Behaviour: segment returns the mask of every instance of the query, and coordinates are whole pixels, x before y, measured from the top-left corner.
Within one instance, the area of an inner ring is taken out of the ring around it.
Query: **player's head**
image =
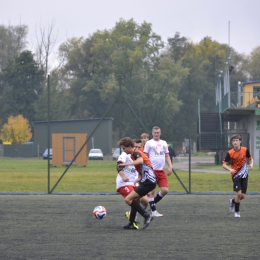
[[[141,137],[142,144],[144,147],[145,143],[149,140],[149,134],[148,133],[145,133],[141,134],[140,138]]]
[[[129,137],[125,137],[121,139],[118,143],[119,146],[132,147],[134,147],[134,143],[132,139]]]
[[[160,127],[156,126],[155,125],[152,129],[152,135],[154,140],[159,140],[161,135],[161,131]]]
[[[141,149],[142,145],[142,140],[140,139],[134,139],[133,142],[134,142],[134,146],[137,150]]]
[[[242,141],[242,137],[238,134],[233,134],[235,135],[232,135],[230,139],[234,148],[237,149],[235,148],[239,149]]]
[[[122,147],[123,151],[128,154],[132,154],[135,148],[134,149],[134,144],[133,140],[129,137],[125,137],[121,139],[118,143],[118,145]]]
[[[242,139],[241,135],[237,134],[235,134],[231,136],[230,140],[233,141],[233,139],[237,139],[241,141],[242,141]]]

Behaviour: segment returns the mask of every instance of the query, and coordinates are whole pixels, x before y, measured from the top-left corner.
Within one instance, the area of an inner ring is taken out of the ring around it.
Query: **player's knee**
[[[162,187],[161,189],[161,193],[164,197],[168,192],[169,191],[167,187]]]
[[[125,200],[125,202],[129,205],[131,205],[132,201],[130,198],[126,197]]]

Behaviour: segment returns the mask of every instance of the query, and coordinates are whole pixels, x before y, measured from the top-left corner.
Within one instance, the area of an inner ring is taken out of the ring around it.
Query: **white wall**
[[[260,116],[256,116],[254,115],[250,117],[248,124],[248,132],[250,135],[250,152],[253,157],[254,161],[255,167],[259,165],[259,160],[260,142]],[[259,124],[257,123],[258,121],[259,123]]]

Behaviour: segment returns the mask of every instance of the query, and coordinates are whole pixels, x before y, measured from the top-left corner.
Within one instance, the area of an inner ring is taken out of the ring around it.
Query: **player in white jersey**
[[[171,175],[172,171],[172,165],[171,160],[169,155],[168,146],[166,141],[160,139],[161,133],[161,129],[157,126],[153,126],[152,133],[153,139],[147,141],[144,148],[144,152],[149,158],[156,176],[157,183],[161,190],[156,196],[156,190],[154,189],[149,197],[149,203],[152,211],[152,215],[156,217],[162,217],[163,215],[157,212],[155,204],[159,202],[168,192],[168,180],[164,171],[165,161],[168,166],[167,176]]]
[[[138,173],[136,169],[133,165],[127,165],[129,166],[125,166],[122,170],[118,171],[118,174],[116,180],[116,188],[117,192],[121,194],[124,198],[134,190],[138,185],[138,183],[136,183],[136,181],[138,177]],[[122,152],[117,161],[117,165],[123,163],[131,162],[133,161],[130,157],[130,155],[129,155],[124,152]],[[141,206],[141,207],[145,209],[149,203],[147,198],[149,197],[145,196],[141,198],[140,198],[139,202]],[[126,218],[129,220],[130,218],[130,211],[125,213]],[[133,225],[135,229],[139,229],[137,223],[135,222],[134,221]]]

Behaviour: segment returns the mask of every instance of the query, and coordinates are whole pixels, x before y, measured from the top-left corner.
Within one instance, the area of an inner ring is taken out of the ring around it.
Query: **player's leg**
[[[153,190],[149,193],[147,195],[149,200],[149,204],[152,212],[152,215],[155,217],[162,217],[163,215],[157,212],[156,205],[155,201],[154,200],[156,196],[156,189]],[[154,170],[155,176],[156,174],[156,179],[157,183],[157,185],[160,179],[159,171]]]
[[[241,200],[243,200],[246,196],[247,187],[248,181],[248,177],[246,178],[239,178],[236,182],[236,187],[240,188],[238,189],[241,189],[236,192],[235,203],[235,212],[234,216],[236,217],[240,217],[240,204]]]
[[[155,212],[156,210],[155,201],[154,203],[154,198],[156,195],[156,191],[154,188],[154,190],[147,194],[149,204],[152,212]]]
[[[135,186],[127,185],[129,186],[125,186],[121,187],[117,190],[121,196],[122,195],[125,199],[135,188]],[[129,221],[130,219],[131,209],[128,213],[128,210],[125,214],[125,216]],[[139,229],[138,226],[135,221],[133,222],[133,226],[135,229]],[[136,219],[136,213],[137,213],[135,209],[133,213],[132,213],[134,216],[134,220]],[[122,226],[125,228],[127,228],[128,225],[124,225],[126,226]],[[139,202],[139,199],[136,200]]]
[[[135,219],[137,211],[136,207],[132,206],[132,204],[135,205],[135,203],[140,206],[138,202],[136,201],[139,201],[140,197],[133,189],[125,198],[125,201],[131,208],[129,219],[129,223],[123,226],[122,227],[126,229],[139,229],[135,224]]]
[[[158,217],[162,217],[163,215],[158,212],[157,212],[155,204],[156,205],[168,192],[168,180],[164,171],[156,171],[156,173],[157,185],[160,187],[161,191],[153,198],[155,199],[149,199],[149,203],[151,207],[152,213],[153,216]]]
[[[143,229],[147,227],[150,223],[153,218],[152,215],[151,215],[144,210],[139,203],[134,199],[139,198],[140,198],[144,196],[148,193],[152,191],[156,186],[156,184],[149,181],[144,182],[146,183],[141,183],[140,186],[139,186],[125,198],[126,203],[128,204],[137,211],[140,215],[144,217],[144,224]]]
[[[241,181],[241,193],[240,200],[243,200],[246,196],[247,189],[248,185],[248,175],[246,178],[242,178]]]
[[[242,191],[241,182],[241,178],[233,178],[234,188],[234,190],[236,193],[234,201],[235,202],[234,205],[235,211],[234,216],[236,217],[240,217],[240,203]]]
[[[156,204],[168,193],[168,187],[161,187],[160,186],[161,190],[157,195],[154,200]]]
[[[149,204],[149,199],[147,195],[140,198],[140,204],[143,209],[146,209]]]

